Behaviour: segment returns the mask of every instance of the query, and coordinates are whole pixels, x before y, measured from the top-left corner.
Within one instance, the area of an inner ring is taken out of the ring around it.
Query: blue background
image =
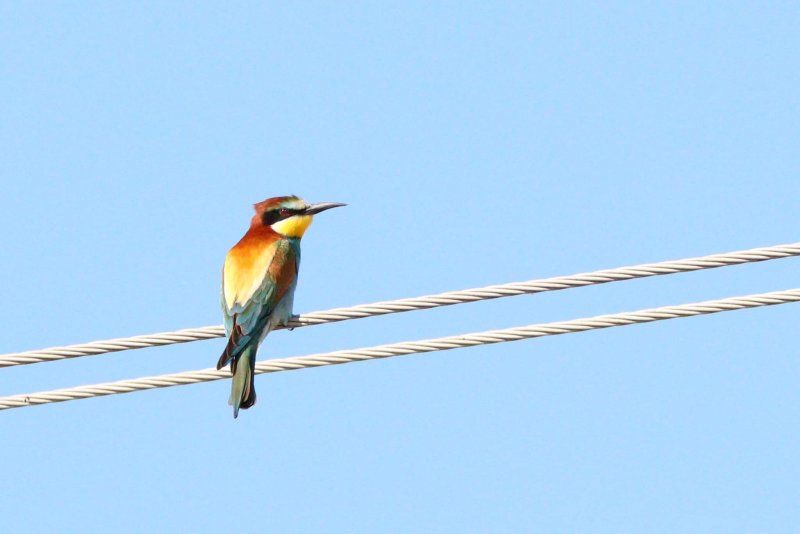
[[[253,203],[282,193],[350,205],[319,216],[306,236],[295,312],[797,241],[800,101],[799,10],[794,3],[679,2],[644,5],[629,3],[311,3],[263,6],[255,3],[7,2],[0,5],[0,155],[3,301],[0,353],[221,323],[218,298],[221,259],[246,229]],[[1,525],[3,531],[383,532],[620,531],[792,531],[800,519],[800,367],[797,351],[798,308],[787,306],[258,377],[259,404],[233,421],[227,381],[15,410],[0,413]],[[788,260],[273,333],[262,346],[261,359],[498,328],[796,287],[798,260]],[[217,340],[0,370],[0,394],[4,395],[214,366],[224,342]]]

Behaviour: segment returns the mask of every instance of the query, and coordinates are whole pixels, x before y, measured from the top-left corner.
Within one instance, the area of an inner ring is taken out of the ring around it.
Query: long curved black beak
[[[316,214],[329,209],[339,207],[346,206],[346,204],[342,203],[327,202],[311,204],[305,211],[305,214]]]

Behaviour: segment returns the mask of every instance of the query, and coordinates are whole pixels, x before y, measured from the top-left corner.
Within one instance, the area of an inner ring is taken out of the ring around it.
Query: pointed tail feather
[[[234,414],[234,418],[238,417],[239,409],[247,409],[253,406],[256,401],[256,392],[254,386],[254,375],[256,350],[255,346],[250,345],[243,350],[240,355],[234,357],[231,366],[233,375],[231,389],[231,395],[229,399],[229,404],[233,406]]]

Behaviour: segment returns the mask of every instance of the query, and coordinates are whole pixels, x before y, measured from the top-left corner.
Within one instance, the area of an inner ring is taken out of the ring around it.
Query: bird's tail
[[[218,369],[225,365],[229,360],[231,363],[231,371],[233,376],[231,386],[231,394],[228,403],[233,406],[234,418],[238,417],[239,409],[247,409],[253,406],[256,401],[256,392],[254,386],[254,372],[255,368],[257,344],[248,344],[237,354],[227,349],[223,353],[218,363]]]
[[[254,386],[256,346],[252,345],[248,345],[238,357],[233,359],[231,366],[233,376],[229,404],[233,406],[234,414],[234,418],[238,417],[239,409],[247,409],[253,406],[256,401],[256,392]]]

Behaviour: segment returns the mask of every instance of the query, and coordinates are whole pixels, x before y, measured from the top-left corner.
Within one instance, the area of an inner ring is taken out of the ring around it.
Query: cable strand
[[[281,328],[295,328],[396,313],[412,311],[526,294],[532,294],[607,283],[757,262],[796,256],[800,256],[800,242],[692,258],[631,266],[521,282],[508,283],[442,293],[308,313],[297,317]],[[112,339],[87,343],[0,355],[0,367],[7,367],[96,355],[114,352],[218,338],[225,335],[223,326],[207,326],[153,334]]]
[[[370,360],[419,353],[423,353],[557,335],[723,312],[749,308],[782,304],[800,301],[800,288],[788,290],[649,309],[555,322],[436,338],[285,358],[268,360],[256,363],[256,374],[276,372]],[[0,397],[0,410],[138,391],[199,383],[229,378],[230,371],[210,368],[202,370],[183,372],[34,393]]]

